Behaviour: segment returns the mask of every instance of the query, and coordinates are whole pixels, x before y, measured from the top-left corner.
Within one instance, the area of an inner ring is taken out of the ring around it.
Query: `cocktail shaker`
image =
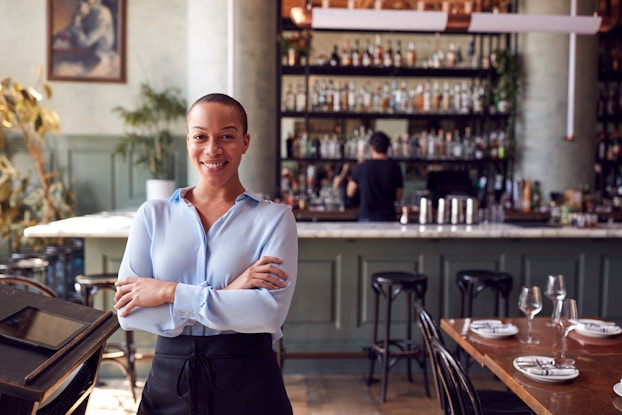
[[[432,223],[433,218],[432,215],[432,204],[430,199],[426,197],[421,197],[420,201],[419,222],[421,225]]]

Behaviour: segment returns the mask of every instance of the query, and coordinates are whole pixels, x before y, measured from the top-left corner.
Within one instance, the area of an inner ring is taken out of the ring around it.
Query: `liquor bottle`
[[[450,111],[450,106],[451,98],[449,86],[447,79],[444,82],[441,100],[441,104],[440,108],[442,112],[446,113]]]
[[[454,130],[453,139],[451,153],[452,158],[457,159],[463,159],[464,157],[465,150],[464,145],[464,143],[461,138],[460,133],[458,129]]]
[[[484,109],[484,87],[480,84],[473,84],[472,103],[472,108],[474,113],[482,113]]]
[[[383,113],[389,113],[391,110],[391,91],[390,86],[388,82],[384,82],[381,93],[380,110]]]
[[[373,49],[372,61],[372,65],[378,67],[382,66],[383,62],[383,55],[384,53],[380,34],[376,34],[375,37],[375,43]]]
[[[347,38],[344,43],[344,48],[342,49],[341,60],[341,65],[344,66],[352,66],[352,54],[350,44],[350,42]]]
[[[521,202],[521,210],[524,212],[530,212],[531,210],[532,191],[531,187],[531,183],[529,179],[525,179],[523,186],[523,190]]]
[[[303,112],[306,111],[306,94],[303,87],[301,83],[298,83],[295,98],[295,111],[299,112]]]
[[[372,51],[371,46],[369,39],[366,39],[361,62],[363,67],[368,67],[372,65],[373,63]]]
[[[425,97],[425,89],[424,85],[420,83],[417,87],[416,90],[416,104],[415,106],[417,111],[422,112],[424,111]]]
[[[317,64],[318,66],[322,66],[326,65],[328,60],[326,52],[326,48],[322,47],[318,55]]]
[[[460,113],[466,114],[470,112],[471,107],[471,103],[470,94],[468,89],[468,85],[466,80],[462,80],[461,94]]]
[[[388,39],[387,42],[387,47],[384,52],[383,55],[383,66],[386,67],[391,67],[393,64],[393,54],[392,43],[390,39]]]
[[[396,67],[401,67],[403,58],[402,53],[401,40],[397,40],[396,44],[396,48],[393,54],[393,66]]]
[[[293,91],[293,88],[291,83],[289,83],[285,92],[284,105],[284,110],[287,111],[294,111],[295,109],[295,95]]]
[[[325,89],[325,95],[326,99],[325,103],[325,107],[324,111],[331,111],[333,110],[334,100],[334,85],[332,80],[333,79],[329,80],[327,85]]]
[[[372,111],[376,113],[380,113],[381,101],[381,96],[382,92],[380,84],[377,81],[373,90],[372,99]]]
[[[477,58],[475,54],[475,38],[472,34],[469,39],[467,55],[468,61],[468,66],[469,64],[471,68],[476,68],[477,66]]]
[[[455,45],[452,41],[449,45],[449,49],[447,53],[446,60],[446,67],[450,68],[454,68],[456,65],[456,56]]]
[[[423,94],[422,111],[426,113],[430,112],[431,111],[432,103],[432,97],[431,84],[429,80],[427,80],[424,87]]]
[[[362,57],[360,47],[360,43],[358,39],[354,39],[354,46],[351,51],[351,65],[357,67],[361,65],[361,59]]]
[[[363,98],[362,101],[363,107],[363,111],[367,112],[371,112],[372,108],[372,97],[371,82],[367,81],[363,89],[362,94]]]
[[[357,97],[356,95],[355,82],[351,80],[348,84],[347,95],[347,110],[352,112],[357,110],[356,109]]]
[[[339,54],[338,47],[337,45],[334,45],[332,54],[331,54],[329,62],[330,66],[340,66],[340,58]]]
[[[408,49],[406,55],[406,65],[409,67],[416,67],[417,55],[414,42],[410,41],[408,45]]]
[[[445,55],[443,50],[441,46],[441,36],[439,31],[435,35],[435,47],[433,57],[434,55],[433,62],[434,62],[433,66],[436,68],[440,68],[444,66],[445,64]]]
[[[320,87],[319,80],[315,78],[312,88],[310,96],[310,103],[311,111],[318,111],[320,107],[319,99],[320,91]]]
[[[441,94],[439,85],[438,81],[435,80],[433,84],[431,109],[432,111],[437,112],[440,110],[440,106]]]
[[[341,96],[340,100],[341,102],[341,111],[345,111],[344,112],[349,110],[349,87],[347,82],[343,82],[343,85],[340,92]]]
[[[533,184],[532,196],[531,203],[531,209],[538,212],[542,204],[542,196],[540,182],[536,180],[535,180]]]
[[[452,111],[455,113],[460,113],[461,111],[461,90],[460,83],[456,82],[454,86],[453,98]]]
[[[318,89],[318,111],[327,111],[326,92],[326,81],[322,80]]]
[[[331,109],[332,111],[337,112],[341,111],[341,93],[340,82],[335,80],[333,92],[332,97],[333,95],[333,106]]]

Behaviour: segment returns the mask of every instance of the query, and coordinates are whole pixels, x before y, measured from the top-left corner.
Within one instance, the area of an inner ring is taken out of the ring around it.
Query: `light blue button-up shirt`
[[[121,328],[128,330],[142,330],[168,337],[173,337],[181,334],[203,336],[237,332],[244,333],[271,333],[274,341],[282,337],[281,327],[286,319],[296,283],[298,254],[297,229],[294,216],[289,207],[264,200],[254,192],[247,191],[238,197],[235,204],[205,232],[196,209],[183,197],[191,188],[178,189],[168,200],[154,200],[145,202],[138,210],[132,225],[119,272],[120,279],[132,276],[156,278],[160,280],[178,282],[174,302],[154,307],[137,307],[126,317],[119,317]],[[222,290],[263,256],[273,256],[284,260],[278,265],[288,276],[287,287],[274,290],[262,289]]]

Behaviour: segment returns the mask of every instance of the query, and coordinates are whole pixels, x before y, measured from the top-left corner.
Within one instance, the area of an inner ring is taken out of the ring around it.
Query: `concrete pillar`
[[[189,104],[206,93],[217,92],[230,94],[244,105],[248,115],[251,145],[240,166],[241,181],[248,189],[273,195],[276,181],[276,147],[278,141],[276,135],[276,42],[277,14],[276,5],[268,5],[264,2],[241,0],[188,0],[188,98]],[[188,181],[191,186],[199,180],[196,171],[189,164]],[[233,47],[229,51],[230,33]],[[229,67],[231,51],[233,67]]]
[[[594,86],[597,78],[598,50],[598,36],[577,35],[574,125],[574,141],[566,141],[566,135],[569,45],[570,36],[565,34],[529,33],[517,35],[517,44],[522,65],[522,94],[518,102],[518,113],[516,129],[516,167],[515,176],[541,181],[544,200],[549,201],[549,192],[575,188],[582,184],[594,185],[594,174],[593,169],[595,149],[597,91]],[[570,0],[526,0],[520,3],[520,13],[570,15]],[[577,15],[591,15],[594,11],[594,0],[578,0]]]
[[[242,103],[248,112],[251,141],[249,150],[244,157],[240,170],[240,174],[244,185],[253,190],[266,193],[274,197],[275,193],[278,137],[276,135],[277,110],[276,105],[276,56],[278,49],[276,45],[277,17],[277,8],[274,2],[239,0],[232,0],[235,4],[235,64],[233,69],[235,95]]]

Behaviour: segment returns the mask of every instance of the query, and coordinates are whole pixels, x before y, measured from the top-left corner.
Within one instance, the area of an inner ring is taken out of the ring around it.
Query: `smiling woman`
[[[144,330],[158,335],[153,362],[143,393],[138,414],[164,411],[170,414],[204,413],[209,408],[212,414],[244,414],[249,413],[287,415],[292,412],[272,344],[282,337],[281,329],[289,310],[297,277],[297,229],[293,214],[287,206],[267,201],[243,186],[238,175],[238,168],[250,144],[246,111],[237,100],[222,94],[210,94],[198,99],[190,108],[187,116],[188,134],[186,139],[189,159],[199,174],[197,186],[179,189],[167,200],[148,201],[139,208],[134,219],[119,272],[115,301],[121,326],[127,330]]]

